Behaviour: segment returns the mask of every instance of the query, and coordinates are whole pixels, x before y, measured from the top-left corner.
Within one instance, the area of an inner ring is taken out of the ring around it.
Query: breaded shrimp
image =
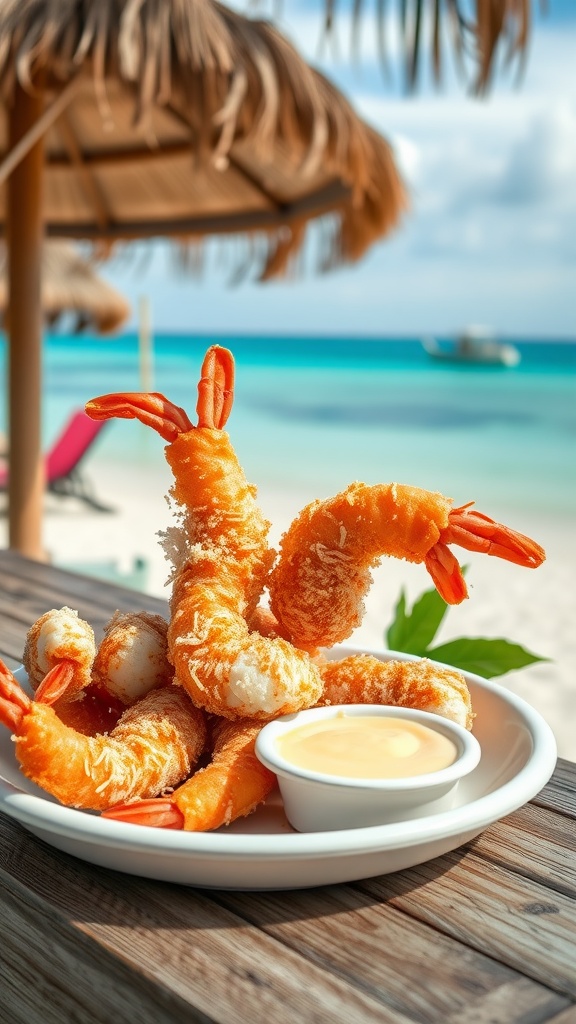
[[[53,691],[53,709],[63,722],[82,733],[93,735],[113,728],[125,707],[134,703],[154,687],[171,683],[174,672],[167,659],[167,623],[162,617],[144,612],[123,614],[117,611],[104,629],[104,636],[97,650],[92,625],[79,617],[78,612],[67,607],[49,609],[28,629],[23,658],[23,663],[33,689],[37,688],[51,669],[59,665],[62,694],[59,698]]]
[[[263,637],[249,627],[275,554],[267,545],[268,524],[255,502],[255,489],[247,483],[224,427],[233,399],[233,358],[228,351],[214,345],[205,355],[199,387],[198,426],[194,427],[184,412],[159,395],[124,394],[103,396],[86,403],[86,413],[97,420],[111,417],[136,418],[153,427],[169,442],[165,454],[176,479],[171,494],[180,509],[180,526],[167,532],[167,545],[175,567],[168,640],[169,657],[175,669],[175,680],[189,692],[195,704],[215,714],[230,718],[254,718],[262,721],[315,704],[321,693],[320,673],[306,652],[297,650],[283,638]]]
[[[465,506],[453,510],[451,500],[438,493],[398,484],[369,485],[356,482],[335,497],[309,504],[294,521],[280,541],[280,559],[269,576],[270,607],[278,622],[279,632],[297,646],[312,651],[320,647],[330,647],[348,637],[361,622],[364,611],[363,599],[372,581],[370,570],[386,555],[414,562],[424,562],[441,596],[449,603],[460,603],[468,594],[458,562],[446,545],[455,544],[534,568],[542,563],[546,554],[536,542]]]
[[[77,731],[86,735],[95,735],[113,728],[120,717],[121,709],[103,690],[97,693],[92,685],[92,668],[96,652],[94,632],[90,624],[79,617],[78,612],[65,606],[59,609],[53,608],[42,615],[28,630],[23,657],[23,664],[33,689],[37,690],[48,673],[56,666],[60,667],[61,696],[53,692],[53,710],[61,721]]]
[[[36,692],[34,701],[27,696],[9,670],[0,661],[0,722],[13,731],[16,740],[15,751],[23,774],[67,806],[101,810],[125,800],[155,796],[176,785],[186,777],[202,752],[206,738],[205,718],[181,689],[172,686],[153,691],[124,713],[110,735],[86,736],[63,724],[50,705],[54,693],[60,693],[62,668],[58,665],[51,671]]]
[[[90,624],[80,618],[77,611],[65,606],[59,609],[53,608],[42,615],[29,629],[26,638],[23,656],[23,664],[32,687],[35,691],[52,668],[66,664],[70,666],[66,687],[68,699],[89,686],[92,680],[91,675],[96,652],[94,632]]]
[[[116,611],[104,630],[104,636],[98,647],[92,670],[92,681],[102,691],[120,701],[123,706],[129,706],[155,688],[167,685],[172,682],[175,673],[167,658],[167,636],[168,624],[162,616],[145,612],[127,613]]]
[[[255,741],[262,723],[241,720],[233,722],[220,719],[217,724],[212,760],[208,766],[199,770],[168,797],[125,804],[110,809],[102,816],[137,824],[192,831],[206,831],[216,829],[252,812],[275,788],[276,776],[259,761],[254,751]]]
[[[324,689],[318,705],[337,704],[385,704],[411,708],[432,712],[447,718],[468,729],[472,729],[473,717],[470,694],[464,676],[456,669],[440,666],[426,659],[415,661],[382,661],[370,655],[352,655],[340,660],[327,661],[320,667]]]

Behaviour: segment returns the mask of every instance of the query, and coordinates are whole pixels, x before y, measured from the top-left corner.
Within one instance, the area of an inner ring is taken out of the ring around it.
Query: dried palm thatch
[[[334,221],[328,265],[360,258],[370,245],[393,229],[406,205],[405,191],[387,142],[357,117],[349,103],[324,77],[309,67],[274,27],[263,21],[251,21],[210,0],[0,0],[0,90],[8,108],[16,82],[31,92],[40,85],[52,104],[70,89],[66,106],[51,124],[45,138],[44,213],[47,234],[113,241],[158,235],[197,240],[211,234],[257,233],[268,238],[266,249],[245,250],[261,254],[260,277],[267,278],[282,273],[303,244],[308,222],[331,212]],[[0,123],[0,146],[8,150],[6,127]]]
[[[52,324],[64,314],[71,313],[75,315],[77,329],[89,329],[101,334],[111,333],[124,324],[130,314],[130,307],[126,299],[97,273],[93,264],[81,256],[72,245],[64,241],[52,240],[44,243],[42,262],[42,311],[47,322]],[[0,242],[0,310],[3,314],[4,326],[9,328],[6,246]]]
[[[498,50],[504,46],[506,64],[520,57],[520,67],[526,54],[531,22],[531,0],[397,0],[398,27],[407,86],[412,90],[416,86],[424,53],[428,49],[435,79],[440,82],[445,44],[444,35],[448,33],[460,72],[475,93],[487,92],[493,78]],[[389,22],[388,17],[389,6],[387,0],[375,0],[375,10],[379,47],[383,62],[387,62]],[[361,22],[367,10],[365,0],[352,0],[353,38],[354,49],[358,50],[358,35]],[[326,36],[333,35],[336,19],[336,0],[324,0]]]
[[[267,243],[258,270],[263,279],[283,272],[303,246],[308,222],[331,215],[333,227],[326,264],[356,259],[397,224],[407,198],[388,144],[356,116],[348,103],[322,76],[311,70],[273,26],[241,17],[213,0],[0,0],[0,177],[0,218],[5,220],[9,257],[10,301],[9,421],[10,437],[9,544],[30,557],[42,557],[41,340],[41,256],[43,235],[79,237],[110,245],[117,241],[162,235],[187,242],[215,234],[257,235]]]

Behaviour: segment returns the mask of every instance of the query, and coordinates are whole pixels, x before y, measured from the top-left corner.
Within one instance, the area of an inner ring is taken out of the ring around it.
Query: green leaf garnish
[[[447,611],[447,605],[435,589],[424,592],[419,599],[415,602],[410,613],[406,613],[406,603],[404,590],[396,607],[394,620],[389,629],[386,636],[389,648],[417,655],[423,655],[433,640]]]
[[[410,631],[407,627],[406,606],[406,600],[405,591],[402,589],[397,603],[395,608],[393,620],[386,633],[386,641],[389,649],[398,650],[398,651],[405,650],[403,644],[408,641]]]
[[[460,638],[428,650],[425,655],[432,659],[487,678],[503,675],[507,672],[550,659],[531,653],[520,645],[508,641],[502,638]]]
[[[393,620],[386,633],[386,641],[389,649],[435,660],[463,670],[472,672],[488,679],[539,662],[549,661],[550,659],[530,652],[521,646],[502,638],[461,638],[433,647],[431,645],[442,622],[448,606],[433,587],[424,593],[414,604],[411,611],[407,609],[405,593],[402,589],[396,606]]]

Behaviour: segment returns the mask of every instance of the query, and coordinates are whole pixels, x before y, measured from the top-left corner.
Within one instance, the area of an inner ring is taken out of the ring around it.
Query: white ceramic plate
[[[14,746],[6,729],[0,729],[0,808],[49,845],[93,864],[136,875],[181,884],[228,889],[281,889],[306,887],[351,881],[401,870],[451,851],[478,835],[484,828],[532,799],[549,780],[556,763],[556,744],[551,730],[539,714],[525,702],[498,685],[466,673],[476,715],[474,731],[483,751],[479,766],[460,783],[454,807],[449,810],[405,822],[348,830],[300,834],[293,831],[285,818],[278,794],[251,816],[215,833],[190,833],[149,828],[100,818],[94,814],[61,806],[22,776],[14,756]],[[364,651],[383,659],[415,660],[408,655]],[[361,651],[340,646],[329,653],[334,658]]]

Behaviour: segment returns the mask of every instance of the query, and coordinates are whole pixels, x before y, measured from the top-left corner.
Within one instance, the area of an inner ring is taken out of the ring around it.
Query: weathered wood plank
[[[477,998],[472,996],[465,1010],[465,1024],[538,1024],[560,1020],[556,1015],[560,997],[546,989],[540,988],[535,992],[529,979],[519,978]],[[464,1017],[458,1013],[442,1020],[442,1024],[462,1024]],[[571,1004],[566,1009],[571,1010]]]
[[[24,647],[25,631],[20,624],[15,624],[9,621],[5,616],[0,617],[0,656],[4,659],[7,657],[13,659],[19,666],[22,662],[22,655]]]
[[[111,604],[100,604],[96,602],[90,592],[90,585],[86,583],[84,596],[71,596],[69,591],[59,591],[55,588],[38,589],[32,599],[25,588],[18,589],[8,586],[5,579],[0,573],[0,619],[3,623],[8,620],[25,632],[35,620],[51,608],[60,607],[66,604],[74,606],[80,602],[83,606],[83,617],[87,617],[86,610],[90,609],[90,614],[101,617],[106,615]]]
[[[576,829],[571,819],[542,807],[529,804],[489,828],[470,844],[475,853],[547,886],[572,898],[576,898]]]
[[[11,549],[5,549],[0,552],[0,571],[7,577],[26,584],[32,584],[31,591],[35,592],[38,588],[47,589],[53,588],[58,591],[64,591],[71,587],[74,593],[81,589],[86,581],[97,589],[105,599],[112,601],[122,600],[136,593],[156,604],[158,599],[141,593],[114,581],[108,581],[86,575],[75,573],[48,563],[27,559]]]
[[[576,1006],[572,1005],[572,1006],[550,1019],[549,1024],[576,1024]]]
[[[145,595],[130,589],[85,576],[70,573],[39,563],[22,560],[22,573],[7,566],[8,554],[13,559],[13,553],[0,552],[0,612],[25,624],[26,628],[49,608],[66,604],[77,609],[83,618],[93,614],[104,622],[117,607],[124,610],[148,610],[166,614],[167,603],[149,595]]]
[[[471,1002],[497,1006],[506,1004],[506,996],[499,1000],[497,994],[502,989],[510,993],[518,992],[518,1000],[510,999],[508,1022],[524,1021],[527,1006],[537,1008],[539,1015],[529,1019],[536,1021],[545,1020],[569,1002],[543,986],[522,977],[497,961],[470,949],[464,944],[407,915],[348,886],[332,886],[328,888],[287,893],[221,893],[216,897],[219,903],[321,966],[354,983],[395,1010],[423,1024],[432,1021],[462,1020]]]
[[[203,892],[123,875],[90,866],[51,849],[0,814],[0,870],[5,893],[17,899],[24,888],[29,900],[49,920],[54,912],[79,934],[91,940],[90,955],[93,964],[101,964],[100,950],[129,967],[135,973],[134,987],[140,974],[212,1020],[226,1024],[236,1020],[274,1024],[285,1024],[286,1019],[311,1024],[408,1024],[407,1018],[393,1011],[355,985],[323,969],[219,905]],[[78,983],[71,971],[61,983],[72,996]]]
[[[576,901],[535,882],[527,880],[469,852],[463,858],[460,850],[436,860],[397,874],[354,884],[373,898],[386,900],[421,921],[496,959],[559,993],[572,998],[576,997]]]
[[[111,1020],[123,1024],[132,1024],[136,1020],[145,1024],[185,1024],[190,1021],[202,1024],[212,1020],[163,986],[154,984],[140,972],[136,972],[121,960],[95,944],[72,924],[64,920],[52,906],[48,914],[38,899],[31,899],[25,888],[9,880],[0,871],[0,918],[2,922],[2,943],[0,949],[0,1019],[15,1024],[58,1024],[77,1021],[87,1024],[108,1024]]]
[[[559,759],[554,773],[550,781],[534,799],[533,803],[562,813],[576,820],[576,763],[563,759]]]
[[[96,604],[90,595],[90,589],[87,584],[84,598],[72,598],[69,592],[65,594],[54,590],[38,591],[34,599],[27,597],[25,593],[21,593],[6,586],[5,581],[0,573],[0,618],[2,634],[8,629],[19,633],[23,638],[32,624],[43,614],[51,608],[67,605],[72,606],[82,605],[81,609],[76,607],[83,618],[95,618],[104,620],[109,617],[111,606],[103,606]]]

